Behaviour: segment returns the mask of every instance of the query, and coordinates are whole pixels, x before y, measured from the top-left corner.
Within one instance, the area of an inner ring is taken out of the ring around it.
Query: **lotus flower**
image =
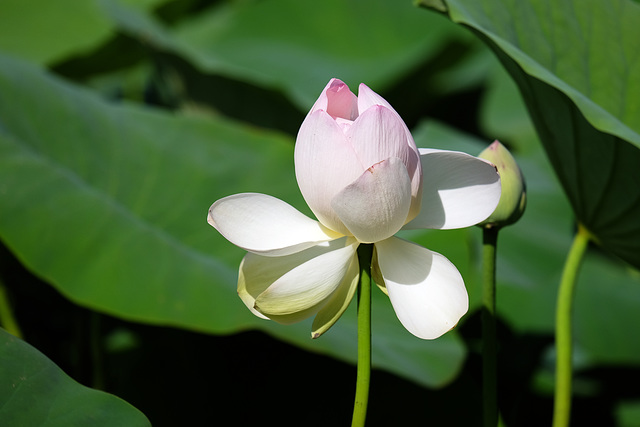
[[[362,83],[356,97],[341,80],[331,79],[301,125],[295,145],[295,168],[297,181],[304,199],[318,220],[311,219],[283,201],[265,194],[249,193],[232,195],[216,201],[209,210],[208,221],[230,242],[248,251],[239,268],[238,293],[243,302],[256,316],[286,324],[294,323],[315,315],[312,326],[312,337],[316,338],[329,329],[345,311],[356,291],[359,275],[357,249],[360,244],[374,244],[372,271],[378,286],[387,294],[400,321],[406,329],[419,338],[434,339],[453,328],[468,309],[468,297],[462,277],[454,265],[443,256],[414,243],[394,236],[399,230],[422,228],[448,229],[472,226],[486,219],[497,207],[501,191],[499,177],[493,164],[461,152],[417,148],[406,125],[389,103]]]

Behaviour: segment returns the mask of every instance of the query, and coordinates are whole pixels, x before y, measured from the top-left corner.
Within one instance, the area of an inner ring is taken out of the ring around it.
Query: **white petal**
[[[406,221],[411,203],[411,183],[404,163],[396,156],[372,166],[356,180],[341,191],[333,200],[332,207],[349,230],[358,240],[364,243],[372,243],[388,238],[400,230]]]
[[[390,157],[399,157],[407,166],[411,162],[416,166],[419,160],[416,152],[412,151],[408,142],[404,128],[404,124],[396,113],[382,106],[373,106],[361,114],[348,129],[346,134],[364,169]]]
[[[421,209],[417,217],[406,225],[405,229],[427,228],[444,229],[464,228],[474,225],[488,218],[495,209],[500,199],[501,187],[499,176],[494,165],[483,160],[465,153],[452,151],[420,149],[423,179],[423,187]]]
[[[397,316],[406,329],[417,337],[425,339],[435,339],[453,328],[468,309],[468,298],[462,277],[454,265],[443,256],[411,242],[394,237],[376,244],[379,268],[384,280],[388,294]]]
[[[410,141],[410,145],[417,151],[412,135],[408,128],[401,117],[393,107],[382,97],[373,91],[364,84],[360,84],[358,96],[358,106],[359,114],[363,114],[367,110],[376,105],[384,107],[394,113],[402,124],[404,130],[408,140]]]
[[[288,256],[267,258],[252,254],[248,254],[243,263],[238,289],[245,294],[243,301],[248,302],[252,299],[256,310],[271,319],[283,323],[293,323],[313,315],[323,307],[342,282],[354,258],[358,244],[353,238],[344,238],[322,244]]]
[[[280,256],[297,252],[323,242],[341,237],[318,222],[309,218],[290,205],[281,200],[271,196],[255,193],[243,193],[226,197],[217,201],[211,206],[208,216],[208,222],[214,227],[227,239],[234,244],[248,251],[268,256]]]
[[[296,141],[294,156],[296,177],[300,190],[308,205],[321,223],[339,233],[345,234],[348,232],[331,207],[331,199],[341,190],[356,179],[367,168],[362,166],[340,126],[324,111],[316,111],[308,116],[301,126]]]

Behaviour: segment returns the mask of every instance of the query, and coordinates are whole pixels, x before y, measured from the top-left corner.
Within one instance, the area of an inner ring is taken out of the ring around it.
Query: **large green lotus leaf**
[[[538,143],[513,152],[527,179],[528,205],[521,220],[500,232],[498,244],[497,279],[497,308],[500,318],[517,332],[528,333],[553,334],[557,290],[564,261],[575,231],[574,216],[558,182]],[[640,365],[640,341],[628,338],[640,335],[640,313],[637,309],[640,299],[640,272],[615,258],[605,257],[595,249],[588,252],[578,278],[574,320],[576,346],[583,358],[583,366],[598,364]],[[480,266],[480,249],[481,231],[477,228],[459,231],[460,235],[451,235],[452,231],[412,232],[408,237],[449,257],[461,270],[471,297],[471,312],[480,305],[480,284],[477,270]],[[490,141],[479,141],[477,137],[464,134],[434,122],[426,122],[413,133],[418,145],[478,154]],[[532,133],[524,125],[511,128],[508,134],[526,137]],[[464,253],[459,247],[466,234],[469,247],[476,248],[465,253],[472,258],[465,264]],[[518,108],[517,99],[507,101],[508,105]],[[526,114],[524,106],[520,105],[520,114]],[[521,124],[524,118],[516,118]],[[499,89],[507,93],[510,89]],[[493,107],[501,111],[503,107]]]
[[[640,266],[640,167],[640,123],[637,119],[640,115],[640,67],[640,7],[627,0],[552,1],[548,0],[523,1],[493,0],[482,1],[450,0],[445,2],[450,20],[470,27],[493,49],[504,66],[518,85],[540,138],[578,218],[593,234],[600,244],[636,267]]]
[[[515,262],[508,259],[511,251],[522,250],[522,254],[537,259],[535,253],[526,250],[535,239],[534,234],[550,231],[544,238],[563,250],[568,249],[570,232],[575,227],[567,221],[572,217],[566,201],[562,199],[548,168],[530,163],[531,158],[540,157],[535,152],[541,150],[533,126],[527,114],[526,107],[514,82],[507,77],[505,69],[495,69],[482,106],[482,120],[485,131],[513,145],[523,162],[530,187],[529,202],[524,220],[528,222],[530,215],[535,215],[539,224],[548,224],[543,227],[530,223],[534,233],[519,239],[507,229],[502,234],[500,246],[507,245],[506,254],[500,253],[501,267],[507,268],[500,277],[500,311],[517,329],[537,332],[552,331],[555,308],[551,302],[555,301],[561,265],[563,258],[561,253],[552,250],[551,255],[557,258],[536,262],[531,270],[525,262],[519,269]],[[576,291],[576,337],[576,349],[582,356],[582,364],[600,363],[605,364],[625,363],[637,365],[640,361],[640,343],[636,340],[629,340],[627,335],[640,333],[628,329],[639,322],[637,311],[640,280],[638,271],[595,253],[589,253],[583,265]],[[541,266],[550,267],[548,274],[537,281],[527,279],[543,271]],[[546,196],[540,191],[541,187],[550,190]],[[562,237],[550,241],[553,235]],[[603,307],[616,307],[604,311]]]
[[[88,92],[65,83],[21,62],[4,57],[0,58],[0,238],[28,268],[78,304],[129,320],[186,328],[209,333],[229,333],[257,327],[301,346],[349,361],[356,361],[355,310],[349,310],[335,328],[317,340],[311,340],[309,323],[285,327],[252,316],[236,295],[237,269],[244,252],[226,241],[205,220],[210,203],[229,194],[250,191],[267,193],[280,198],[308,213],[295,181],[293,169],[293,142],[290,137],[218,119],[188,118],[128,105],[111,105]],[[375,292],[374,365],[432,387],[453,379],[464,358],[464,347],[454,332],[434,341],[422,341],[403,331],[385,295]]]
[[[479,121],[483,134],[488,135],[508,145],[510,149],[521,155],[527,156],[531,152],[540,152],[540,142],[521,96],[515,83],[493,55],[493,62],[489,72],[489,77],[486,82],[486,89],[479,108]]]
[[[0,418],[3,426],[55,427],[108,426],[118,427],[125,426],[152,426],[147,418],[133,406],[113,395],[83,386],[69,377],[49,359],[33,347],[0,328],[0,405]]]

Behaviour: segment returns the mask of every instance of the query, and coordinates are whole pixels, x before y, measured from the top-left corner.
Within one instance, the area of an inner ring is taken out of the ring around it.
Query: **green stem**
[[[553,427],[567,427],[569,423],[571,408],[572,380],[572,312],[573,298],[577,275],[590,238],[589,233],[580,225],[566,259],[558,292],[556,312],[556,381],[553,422]]]
[[[19,338],[22,338],[22,334],[16,319],[14,315],[4,284],[0,280],[0,324],[6,331]]]
[[[358,350],[357,373],[356,391],[352,423],[352,427],[361,427],[365,425],[368,402],[371,370],[371,288],[372,284],[371,275],[371,266],[373,251],[373,244],[361,244],[357,250],[360,268],[360,274],[358,288],[357,304],[358,320]]]
[[[496,325],[496,291],[495,287],[496,271],[496,253],[498,233],[499,229],[495,227],[483,227],[483,270],[482,323],[483,343],[482,347],[483,397],[483,427],[496,427],[498,423],[497,382],[497,348]]]

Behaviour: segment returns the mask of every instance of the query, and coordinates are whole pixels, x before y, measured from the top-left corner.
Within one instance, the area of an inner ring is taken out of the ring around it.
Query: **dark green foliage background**
[[[362,81],[389,100],[409,125],[419,146],[478,153],[496,138],[511,148],[527,179],[528,207],[521,221],[501,232],[498,249],[499,397],[502,416],[508,426],[546,426],[551,420],[554,358],[553,335],[555,295],[564,258],[577,223],[586,224],[599,241],[589,248],[578,282],[575,311],[576,382],[573,424],[640,426],[640,393],[635,385],[640,378],[640,225],[639,130],[640,94],[639,7],[631,1],[548,1],[424,1],[446,7],[444,13],[393,0],[248,0],[242,1],[160,0],[6,1],[0,16],[0,278],[26,341],[20,356],[0,350],[0,417],[34,425],[69,425],[58,419],[36,421],[5,402],[31,400],[59,408],[78,403],[78,421],[102,401],[114,417],[103,425],[137,425],[143,413],[154,426],[278,423],[284,426],[349,425],[355,386],[355,318],[353,305],[332,330],[318,340],[309,339],[309,323],[284,327],[252,317],[234,293],[241,253],[206,224],[206,210],[215,199],[246,190],[278,196],[308,214],[293,175],[293,145],[299,124],[329,78],[340,77],[355,91]],[[481,418],[479,253],[480,229],[402,233],[406,237],[444,254],[461,270],[469,291],[472,308],[454,331],[435,341],[420,341],[401,328],[384,294],[374,291],[373,375],[368,426],[478,425]],[[10,382],[17,367],[48,366],[44,382],[25,378],[33,392],[15,391]],[[54,378],[66,387],[54,402],[46,395]],[[15,343],[5,333],[0,344]],[[94,393],[80,384],[110,393]]]

